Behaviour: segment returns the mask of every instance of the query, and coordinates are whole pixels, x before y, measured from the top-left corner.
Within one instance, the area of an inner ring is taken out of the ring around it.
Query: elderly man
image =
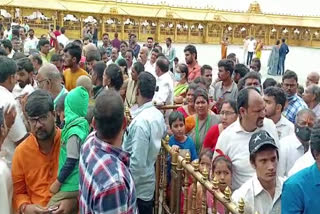
[[[62,82],[62,78],[60,73],[54,64],[46,64],[45,65],[41,67],[36,77],[36,81],[39,88],[47,91],[50,93],[54,100],[54,109],[56,106],[57,102],[62,95],[68,93],[68,92],[65,88],[61,83]]]
[[[308,74],[306,84],[307,87],[312,84],[318,85],[320,76],[318,72],[312,72]]]
[[[254,175],[255,172],[251,165],[249,158],[250,155],[248,149],[250,139],[253,134],[261,130],[267,131],[278,145],[278,135],[274,123],[269,119],[265,118],[265,103],[262,97],[256,88],[250,87],[241,90],[238,95],[237,100],[237,106],[239,114],[239,119],[222,132],[219,137],[217,142],[216,149],[219,149],[229,156],[233,164],[233,175],[232,188],[237,189]]]
[[[112,48],[110,60],[107,62],[107,66],[108,66],[113,63],[116,63],[117,59],[118,59],[119,55],[118,49],[114,47],[115,48]]]
[[[320,87],[316,85],[312,84],[307,87],[303,94],[303,99],[308,106],[316,115],[317,119],[319,119],[320,117]]]
[[[280,140],[280,155],[281,153],[280,159],[279,172],[282,172],[281,176],[288,176],[289,172],[297,160],[307,152],[309,148],[310,134],[316,120],[315,114],[309,109],[303,109],[298,112],[296,119],[295,128],[295,132],[285,137]]]
[[[138,61],[140,61],[143,65],[147,65],[146,64],[148,60],[148,48],[146,47],[142,47],[140,50]]]

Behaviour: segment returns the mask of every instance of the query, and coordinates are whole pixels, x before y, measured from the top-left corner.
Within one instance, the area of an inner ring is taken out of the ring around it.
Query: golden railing
[[[231,190],[228,186],[222,194],[219,188],[219,182],[214,177],[211,181],[208,175],[208,171],[204,169],[203,173],[199,173],[199,163],[196,161],[190,163],[190,154],[188,153],[183,157],[177,152],[171,151],[171,147],[169,145],[169,135],[166,138],[162,140],[162,145],[156,163],[156,177],[155,200],[155,214],[161,213],[172,214],[189,213],[196,214],[200,213],[204,214],[207,213],[207,192],[210,192],[213,196],[213,204],[212,213],[217,213],[217,202],[220,202],[224,207],[225,213],[239,214],[244,213],[244,202],[241,198],[237,205],[231,201]],[[171,157],[171,182],[170,201],[168,201],[167,192],[168,181],[167,180],[167,163],[169,154]],[[197,210],[197,201],[196,197],[197,191],[197,184],[200,183],[202,188],[201,211]],[[192,198],[190,202],[188,198],[189,176],[191,176],[193,185],[192,192]],[[191,204],[192,210],[187,210],[189,202]],[[181,211],[180,203],[182,199],[184,203]],[[181,198],[181,192],[183,192],[184,198]]]

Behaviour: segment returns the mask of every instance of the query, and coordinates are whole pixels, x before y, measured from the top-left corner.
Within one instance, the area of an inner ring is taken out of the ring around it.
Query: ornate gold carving
[[[250,13],[262,13],[260,7],[259,3],[256,1],[254,1],[254,2],[250,4],[248,11]]]
[[[113,14],[118,14],[118,9],[115,7],[111,7],[110,9],[110,13]]]

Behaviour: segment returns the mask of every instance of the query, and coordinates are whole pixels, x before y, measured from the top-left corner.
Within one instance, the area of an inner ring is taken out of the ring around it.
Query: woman
[[[123,75],[124,81],[128,79],[129,77],[128,72],[128,68],[127,63],[125,59],[120,59],[116,62],[120,68]]]
[[[125,94],[125,106],[127,106],[129,108],[136,104],[136,100],[137,84],[139,74],[144,71],[144,65],[140,62],[135,62],[132,67],[132,71],[131,76],[128,80],[127,86]]]
[[[104,72],[103,77],[103,85],[104,87],[108,87],[108,89],[112,89],[116,91],[120,94],[120,90],[123,84],[123,76],[121,70],[119,66],[115,64],[110,64],[106,69]]]
[[[179,111],[183,114],[186,119],[187,117],[195,114],[194,103],[194,93],[195,91],[198,87],[198,85],[194,83],[190,83],[192,84],[189,84],[188,89],[186,91],[186,102],[187,104],[183,106],[178,108],[177,111]],[[191,130],[190,128],[189,132]]]
[[[272,49],[271,53],[268,60],[268,74],[273,76],[277,75],[278,71],[279,57],[280,41],[281,40],[277,40],[276,43],[276,44]]]
[[[193,140],[194,141],[196,146],[197,154],[199,154],[202,148],[203,142],[206,135],[209,129],[214,125],[219,123],[220,121],[219,117],[215,114],[209,109],[209,101],[208,94],[204,89],[200,88],[198,88],[195,92],[194,99],[194,103],[196,114],[192,116],[188,116],[192,118],[191,120],[187,118],[185,122],[194,120],[195,125],[191,131],[190,136]]]
[[[262,50],[263,48],[263,41],[262,43],[261,39],[259,39],[257,44],[256,47],[255,52],[256,50],[256,57],[260,59],[261,57]]]
[[[183,99],[186,97],[186,92],[188,88],[188,68],[186,64],[178,64],[177,68],[176,66],[176,71],[174,74],[175,80],[177,83],[174,89],[174,101],[176,104],[180,104],[183,103]]]
[[[222,103],[222,107],[220,113],[220,115],[221,123],[215,125],[210,128],[204,139],[203,145],[203,149],[204,149],[208,148],[215,152],[215,147],[219,136],[224,129],[225,129],[231,124],[236,121],[238,117],[237,110],[236,102],[231,100],[227,100]]]

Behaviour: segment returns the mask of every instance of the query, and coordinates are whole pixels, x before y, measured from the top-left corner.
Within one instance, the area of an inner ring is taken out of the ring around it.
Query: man
[[[210,98],[214,97],[214,83],[212,83],[212,67],[209,65],[203,65],[201,68],[201,77],[204,77],[207,81],[210,86],[209,85],[209,90],[208,94]]]
[[[153,37],[148,37],[147,40],[146,46],[148,49],[148,54],[149,58],[147,59],[150,59],[152,48],[153,50],[154,41]]]
[[[24,27],[20,27],[19,30],[20,46],[20,50],[23,54],[24,52],[24,45],[26,41],[27,37],[27,32],[25,28]]]
[[[36,77],[36,80],[37,84],[40,89],[45,90],[51,95],[54,100],[54,108],[55,110],[59,98],[69,92],[65,89],[64,85],[61,84],[62,80],[61,75],[57,68],[52,64],[47,64],[43,66],[42,66],[39,71]]]
[[[138,57],[140,50],[140,46],[137,42],[137,38],[135,34],[131,34],[130,37],[130,44],[129,44],[131,49],[133,50],[134,56],[135,58],[139,58]]]
[[[128,130],[124,137],[123,149],[129,153],[130,153],[130,169],[135,183],[139,213],[152,214],[153,210],[154,193],[156,180],[155,179],[155,171],[154,167],[161,145],[161,140],[166,131],[166,127],[163,115],[153,104],[152,100],[155,93],[156,83],[156,79],[149,73],[143,72],[138,76],[137,101],[139,108],[134,113],[133,118],[134,118],[127,130]],[[166,66],[170,66],[168,62]]]
[[[40,68],[41,66],[42,68],[43,62],[41,56],[37,54],[33,54],[29,56],[29,58],[31,61],[33,65],[34,69],[34,73],[37,74]]]
[[[113,47],[113,48],[117,48],[117,50],[120,50],[120,47],[121,43],[119,39],[118,38],[118,34],[117,31],[114,35],[114,41],[113,39],[111,43]]]
[[[288,46],[285,42],[285,38],[282,38],[282,43],[279,50],[279,62],[278,71],[280,75],[283,75],[285,70],[285,62],[286,56],[289,52],[289,50]]]
[[[50,49],[50,44],[48,40],[44,39],[40,39],[38,45],[39,43],[40,53],[43,64],[50,63],[52,55],[56,53],[56,49],[54,48]],[[54,40],[55,45],[56,43],[56,48],[58,48],[58,46],[55,38]]]
[[[253,37],[250,37],[250,40],[248,42],[248,47],[247,51],[248,49],[247,60],[246,65],[250,65],[251,63],[251,59],[252,61],[253,54],[255,50],[256,41],[255,41]]]
[[[218,109],[220,109],[222,104],[225,100],[231,100],[235,101],[237,98],[238,91],[237,84],[232,80],[233,68],[234,66],[233,61],[226,59],[224,60],[220,60],[218,64],[218,77],[220,81],[215,84],[214,90],[214,94],[213,98],[217,103]]]
[[[242,64],[236,64],[235,66],[233,78],[234,82],[238,84],[240,79],[244,77],[246,74],[250,72],[250,71],[247,67],[246,65]]]
[[[286,214],[306,213],[311,214],[315,214],[319,212],[320,207],[319,200],[313,200],[319,197],[320,193],[319,181],[320,171],[320,128],[318,124],[313,130],[311,134],[310,144],[311,150],[312,155],[315,161],[310,167],[304,169],[290,177],[283,185],[282,201],[281,208],[281,213]]]
[[[94,99],[96,99],[98,95],[103,87],[103,75],[105,68],[106,70],[106,65],[103,61],[99,61],[93,66],[92,79],[92,84],[94,85],[93,90]]]
[[[94,109],[94,124],[96,131],[90,134],[87,139],[81,150],[80,157],[80,213],[137,213],[136,195],[134,182],[129,169],[129,154],[121,150],[122,137],[127,125],[124,115],[124,108],[122,99],[114,90],[105,90],[97,97]],[[107,121],[113,121],[111,124]]]
[[[13,90],[13,95],[14,93],[15,97],[19,97],[27,94],[31,94],[36,86],[36,84],[34,80],[34,69],[32,63],[30,59],[26,57],[25,57],[18,60],[17,61],[17,65],[18,69],[16,75],[17,84],[15,86]]]
[[[102,36],[102,40],[103,44],[102,44],[101,48],[104,48],[106,50],[108,57],[110,57],[112,50],[112,45],[110,44],[109,35],[108,33],[104,33]]]
[[[86,69],[89,74],[91,74],[93,70],[93,67],[95,63],[101,60],[101,56],[99,51],[97,50],[91,50],[86,53],[86,58],[87,64]]]
[[[254,71],[259,73],[261,69],[261,62],[259,58],[253,58],[251,62],[250,67],[251,71]]]
[[[12,167],[12,171],[13,187],[14,191],[13,196],[13,204],[14,210],[18,213],[48,213],[47,203],[50,201],[51,195],[49,188],[57,176],[60,148],[61,131],[55,127],[55,114],[53,106],[53,100],[48,92],[40,90],[37,90],[27,97],[26,111],[31,128],[31,134],[17,147],[13,158]],[[54,211],[54,213],[68,213],[77,205],[77,200],[64,200],[54,206],[58,207]]]
[[[188,65],[188,82],[191,82],[201,75],[200,71],[201,69],[201,68],[197,61],[197,51],[195,46],[193,45],[187,45],[184,50],[186,64]]]
[[[285,137],[294,133],[294,125],[287,119],[282,115],[282,113],[285,107],[286,103],[286,97],[285,93],[282,88],[274,87],[269,87],[264,90],[264,96],[263,96],[266,106],[266,117],[272,120],[276,126],[278,134],[279,139],[281,139]]]
[[[128,45],[126,41],[121,41],[120,46],[120,56],[118,57],[121,57],[125,59],[126,52],[128,49]]]
[[[249,155],[248,146],[251,136],[259,130],[265,130],[270,134],[278,145],[278,135],[274,123],[269,119],[265,118],[265,104],[263,98],[255,88],[250,87],[241,90],[238,95],[237,104],[239,115],[239,119],[222,132],[219,137],[217,142],[216,149],[223,151],[225,155],[229,156],[233,164],[233,173],[232,188],[237,189],[254,175],[254,170],[249,161]],[[217,154],[213,155],[217,157]]]
[[[243,86],[244,88],[251,87],[255,87],[259,92],[261,94],[263,93],[262,88],[260,75],[256,72],[251,72],[247,73],[245,77],[243,79]]]
[[[71,43],[69,44],[68,44],[64,50],[64,66],[68,69],[64,70],[64,71],[63,75],[65,80],[65,86],[68,91],[70,91],[74,88],[76,87],[76,82],[78,78],[79,77],[83,75],[88,75],[86,71],[80,68],[79,61],[80,63],[81,57],[81,53],[82,53],[81,49],[78,45]]]
[[[64,61],[61,55],[57,54],[53,54],[51,58],[51,63],[55,65],[61,74],[63,74],[63,65]]]
[[[9,23],[7,23],[7,28],[4,32],[3,37],[3,39],[8,39],[9,34],[11,34],[11,24]]]
[[[285,91],[287,96],[288,104],[285,110],[284,111],[284,115],[287,119],[293,123],[295,123],[295,119],[297,112],[301,110],[302,109],[307,108],[307,106],[303,99],[297,95],[298,79],[297,74],[291,70],[287,70],[284,74],[282,78],[282,87]]]
[[[309,149],[309,145],[311,130],[313,127],[316,120],[315,114],[309,109],[303,109],[298,112],[296,119],[295,128],[295,132],[285,137],[280,140],[280,155],[281,153],[280,160],[280,167],[279,171],[284,174],[281,176],[288,176],[289,172],[297,160],[306,153]]]
[[[255,170],[255,175],[251,178],[232,194],[233,201],[238,202],[242,197],[245,203],[245,213],[253,213],[257,212],[262,213],[280,213],[281,205],[281,195],[282,191],[283,179],[277,175],[277,168],[279,160],[279,155],[278,148],[274,140],[267,131],[261,130],[251,136],[249,143],[250,162],[252,166]]]
[[[245,36],[247,37],[243,40],[243,64],[246,64],[247,54],[248,56],[248,47],[249,43],[250,39],[249,41],[249,36]]]
[[[159,51],[159,50],[154,48],[153,50],[152,48],[150,60],[149,59],[145,65],[145,71],[150,72],[156,79],[157,77],[155,71],[156,65],[156,61],[160,52]]]
[[[116,48],[112,48],[111,57],[111,59],[107,62],[107,66],[113,63],[116,63],[116,59],[117,60],[119,56],[118,49]]]
[[[12,58],[15,52],[14,52],[11,41],[7,39],[3,40],[2,39],[1,44],[2,46],[5,50],[7,54],[8,58]]]
[[[158,77],[156,84],[157,89],[153,98],[153,102],[154,102],[158,105],[169,105],[173,104],[173,80],[168,71],[169,69],[169,60],[165,57],[159,57],[156,62],[156,74]]]
[[[57,40],[60,45],[60,43],[63,44],[64,47],[66,47],[69,42],[69,40],[65,35],[65,31],[66,31],[65,27],[62,27],[61,30],[61,35],[57,36]]]
[[[134,53],[133,50],[129,49],[126,51],[125,57],[126,63],[127,61],[127,67],[129,76],[130,78],[131,74],[133,62]]]
[[[319,119],[320,119],[320,87],[316,85],[312,84],[313,85],[309,85],[305,90],[303,94],[303,99],[310,109],[316,114],[316,118]]]
[[[37,48],[38,43],[39,41],[34,35],[34,30],[30,28],[28,32],[29,36],[26,40],[24,44],[24,53],[28,55],[30,54],[30,50],[36,50]]]
[[[60,26],[58,25],[56,25],[56,29],[53,33],[53,34],[55,37],[56,38],[61,35],[60,28]],[[52,38],[51,36],[50,41],[50,46],[53,47],[55,46],[54,42],[55,43],[53,36]],[[53,30],[53,25],[52,27],[52,32]]]
[[[312,84],[318,85],[319,83],[320,76],[318,72],[312,72],[308,74],[306,84],[307,87]]]
[[[17,52],[21,52],[21,42],[20,40],[17,36],[13,36],[11,40],[12,46],[12,48],[15,53]]]
[[[142,47],[140,50],[139,56],[138,60],[144,65],[146,65],[146,64],[148,60],[148,48],[146,47]]]
[[[166,40],[166,46],[163,51],[163,53],[167,58],[169,60],[170,64],[169,70],[172,71],[173,71],[173,62],[176,56],[176,51],[174,47],[172,47],[172,41],[170,37],[169,36]]]
[[[17,66],[13,60],[3,56],[0,56],[0,98],[1,96],[0,103],[0,107],[6,109],[10,107],[15,109],[18,115],[14,121],[14,123],[7,136],[4,140],[1,150],[5,155],[5,159],[11,163],[11,162],[16,145],[17,145],[26,137],[27,133],[26,128],[21,117],[22,113],[18,107],[18,104],[12,92],[14,87],[16,83],[15,74],[16,76]]]

